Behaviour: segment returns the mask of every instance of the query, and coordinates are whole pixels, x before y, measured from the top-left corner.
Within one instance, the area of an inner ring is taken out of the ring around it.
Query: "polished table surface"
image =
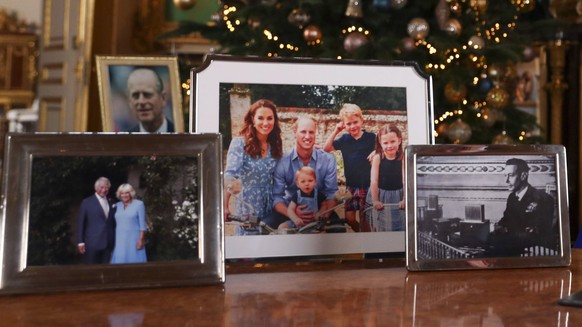
[[[132,290],[99,291],[49,294],[0,296],[0,326],[249,326],[529,326],[582,326],[582,308],[559,306],[556,301],[561,297],[582,289],[582,250],[574,249],[571,267],[466,271],[430,272],[406,272],[403,259],[371,260],[336,259],[331,261],[291,263],[280,262],[262,263],[244,261],[227,264],[226,284],[212,286]]]

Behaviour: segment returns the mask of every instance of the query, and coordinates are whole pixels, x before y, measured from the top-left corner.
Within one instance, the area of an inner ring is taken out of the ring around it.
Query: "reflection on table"
[[[470,271],[406,272],[401,259],[367,260],[341,260],[301,262],[269,262],[243,261],[229,263],[225,285],[198,287],[63,293],[59,294],[6,296],[0,297],[0,315],[3,326],[245,326],[457,326],[548,326],[565,327],[582,326],[582,308],[566,307],[557,304],[558,299],[582,288],[582,250],[573,249],[573,266],[566,268],[501,269]]]

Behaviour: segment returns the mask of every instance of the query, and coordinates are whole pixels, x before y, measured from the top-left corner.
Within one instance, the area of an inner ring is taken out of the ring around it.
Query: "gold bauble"
[[[453,143],[458,144],[466,143],[470,139],[472,132],[470,126],[459,118],[454,122],[449,125],[447,131],[447,136]]]
[[[359,32],[352,32],[348,34],[344,40],[344,48],[346,52],[351,53],[355,51],[359,48],[364,45],[368,42],[368,39],[363,33]]]
[[[313,44],[320,43],[322,38],[322,33],[319,27],[313,24],[311,25],[306,26],[303,32],[304,39],[310,44]]]
[[[505,108],[508,104],[510,99],[510,94],[504,89],[498,85],[497,85],[487,93],[486,98],[487,105],[493,109],[501,109]]]
[[[416,49],[416,45],[414,39],[413,39],[410,37],[404,37],[401,41],[401,47],[404,52],[408,52],[412,51]]]
[[[450,18],[445,22],[444,29],[447,33],[448,34],[452,36],[458,36],[460,35],[462,31],[462,26],[458,19],[452,18]]]
[[[473,35],[475,36],[471,36],[468,43],[470,48],[478,50],[483,48],[485,44],[485,42],[483,38],[477,35]]]
[[[296,9],[293,9],[288,16],[288,22],[293,25],[298,26],[296,27],[302,28],[310,21],[311,17],[309,14],[300,8]]]
[[[407,27],[407,31],[409,36],[416,40],[424,39],[428,35],[429,31],[429,25],[427,21],[423,18],[417,17],[418,18],[414,18],[408,23]]]
[[[182,10],[188,10],[192,8],[196,5],[197,1],[198,0],[173,0],[174,6]]]

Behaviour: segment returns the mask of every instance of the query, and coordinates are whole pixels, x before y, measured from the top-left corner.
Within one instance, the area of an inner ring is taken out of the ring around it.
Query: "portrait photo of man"
[[[101,101],[102,120],[103,132],[112,132],[149,133],[172,133],[184,131],[183,120],[183,107],[180,83],[176,59],[172,58],[102,57],[97,56],[99,88]]]
[[[175,132],[174,124],[165,116],[163,111],[166,104],[167,94],[162,79],[156,71],[150,68],[144,67],[138,67],[131,72],[127,81],[127,89],[129,104],[139,123],[130,128],[128,132],[165,133],[170,133]]]

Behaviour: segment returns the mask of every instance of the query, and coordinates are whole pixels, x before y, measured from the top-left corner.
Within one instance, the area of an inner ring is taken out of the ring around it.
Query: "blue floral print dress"
[[[243,188],[241,192],[238,196],[252,208],[244,204],[240,201],[236,201],[235,211],[233,214],[241,216],[248,214],[253,214],[259,218],[263,219],[272,212],[272,196],[273,174],[275,166],[278,160],[271,157],[271,147],[269,146],[266,157],[253,158],[244,151],[245,142],[243,137],[237,137],[232,140],[227,153],[227,162],[224,176],[228,176],[240,179]]]

